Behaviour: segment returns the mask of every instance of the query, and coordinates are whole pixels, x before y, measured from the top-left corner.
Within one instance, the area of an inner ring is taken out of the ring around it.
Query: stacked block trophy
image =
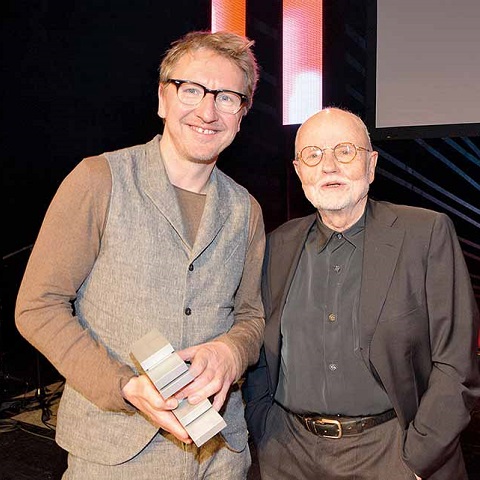
[[[171,344],[156,330],[152,330],[132,346],[131,354],[138,363],[143,371],[153,383],[165,400],[195,379],[188,370],[188,366],[174,350]],[[198,447],[203,444],[226,426],[224,419],[213,407],[210,401],[206,399],[195,405],[190,404],[186,398],[179,402],[177,408],[172,411]]]

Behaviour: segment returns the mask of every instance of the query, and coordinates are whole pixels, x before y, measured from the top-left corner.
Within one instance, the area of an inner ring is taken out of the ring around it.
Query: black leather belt
[[[306,429],[313,434],[328,438],[333,438],[337,439],[343,436],[350,436],[360,434],[365,430],[381,424],[396,417],[395,411],[392,409],[377,415],[360,417],[328,416],[314,416],[295,414],[295,415]]]

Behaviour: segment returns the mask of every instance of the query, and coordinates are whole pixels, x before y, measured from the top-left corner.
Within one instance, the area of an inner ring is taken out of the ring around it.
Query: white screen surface
[[[376,0],[376,21],[375,128],[425,126],[457,124],[480,124],[480,0]]]

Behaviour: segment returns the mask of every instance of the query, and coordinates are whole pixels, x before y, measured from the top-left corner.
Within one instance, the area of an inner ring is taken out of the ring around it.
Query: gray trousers
[[[326,438],[312,434],[292,415],[275,403],[268,415],[266,433],[257,447],[257,452],[262,480],[415,480],[414,473],[406,466],[401,457],[402,432],[396,418],[354,436],[346,436],[339,439]]]
[[[134,458],[120,465],[104,465],[90,462],[70,454],[68,456],[68,467],[61,480],[192,480],[197,479],[208,480],[243,480],[247,478],[247,473],[251,463],[250,451],[248,446],[241,452],[232,451],[220,435],[214,437],[199,448],[193,444],[187,445],[168,434],[163,438],[159,434]]]

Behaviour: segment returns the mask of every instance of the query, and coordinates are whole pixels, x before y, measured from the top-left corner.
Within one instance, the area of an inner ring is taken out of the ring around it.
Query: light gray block
[[[189,383],[194,380],[193,376],[188,370],[173,380],[168,384],[159,390],[163,398],[167,399]]]
[[[172,345],[156,330],[152,330],[136,342],[132,347],[131,352],[135,358],[146,372],[158,363],[162,362],[167,357],[174,351]]]
[[[180,403],[177,408],[172,411],[179,421],[185,427],[198,417],[204,413],[209,409],[212,408],[210,401],[206,399],[199,403],[194,405],[189,403],[187,399],[183,399]]]
[[[205,412],[190,423],[184,427],[198,448],[202,445],[225,427],[226,423],[219,413],[212,407]]]
[[[147,373],[150,379],[159,391],[179,376],[188,370],[188,366],[181,358],[178,354],[174,352],[160,363],[149,369]]]

